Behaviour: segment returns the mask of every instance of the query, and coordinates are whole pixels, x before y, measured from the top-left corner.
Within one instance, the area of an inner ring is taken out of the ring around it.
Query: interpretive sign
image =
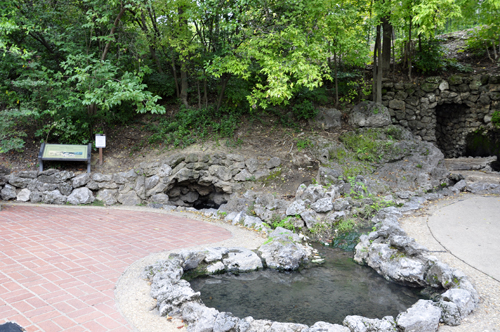
[[[106,148],[106,136],[103,134],[96,134],[95,138],[95,142],[96,148]]]
[[[48,144],[42,143],[38,157],[39,165],[39,170],[43,171],[43,160],[56,161],[87,161],[87,172],[90,173],[90,168],[91,152],[92,144],[84,145],[75,145],[53,144]]]

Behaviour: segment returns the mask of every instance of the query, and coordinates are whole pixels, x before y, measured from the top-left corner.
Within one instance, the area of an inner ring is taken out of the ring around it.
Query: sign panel
[[[50,144],[46,144],[44,150],[42,158],[47,159],[58,159],[62,160],[67,159],[80,159],[84,161],[88,159],[88,145],[70,145]]]
[[[96,134],[95,139],[96,148],[105,148],[106,146],[106,136],[103,134]]]

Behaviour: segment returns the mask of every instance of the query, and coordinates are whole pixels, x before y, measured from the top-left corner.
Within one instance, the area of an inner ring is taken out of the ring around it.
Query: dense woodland
[[[442,33],[474,27],[467,51],[486,54],[496,64],[500,59],[500,0],[140,0],[0,0],[0,136],[0,153],[23,149],[26,126],[35,127],[37,140],[79,144],[90,142],[93,134],[102,131],[111,124],[125,124],[133,121],[141,113],[159,114],[160,119],[151,138],[175,145],[190,144],[194,130],[198,137],[212,134],[231,135],[242,115],[270,111],[288,115],[281,118],[285,126],[314,116],[318,105],[327,104],[339,107],[367,98],[381,101],[382,78],[398,74],[410,79],[417,74],[436,74],[447,69],[462,71],[470,70],[467,66],[445,57],[437,36]],[[166,109],[173,105],[178,105],[176,115],[166,118]]]

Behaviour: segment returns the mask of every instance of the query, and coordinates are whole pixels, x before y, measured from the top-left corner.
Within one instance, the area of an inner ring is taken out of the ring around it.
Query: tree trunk
[[[187,72],[185,68],[186,65],[183,63],[181,66],[181,86],[180,97],[181,101],[185,106],[185,107],[189,108],[188,97],[188,79]]]
[[[202,105],[201,97],[201,93],[199,80],[197,80],[197,84],[198,98],[198,109],[201,109],[201,103]]]
[[[171,60],[172,64],[172,68],[175,84],[176,90],[176,94],[177,98],[180,98],[179,82],[178,81],[177,72],[174,57],[174,51],[172,50],[171,49],[172,53]]]
[[[378,50],[378,64],[377,69],[378,67],[377,78],[377,95],[376,102],[381,104],[382,100],[382,83],[383,67],[381,49],[381,25],[377,25],[377,40],[376,42],[378,46],[377,48]]]
[[[220,109],[227,84],[228,80],[229,80],[230,76],[229,74],[223,74],[221,90],[219,94],[216,110],[218,111]]]
[[[120,11],[114,22],[114,24],[109,34],[109,38],[111,38],[113,35],[117,27],[122,16],[126,9],[122,4],[121,10]],[[103,52],[101,57],[101,61],[105,60],[111,43],[110,39],[106,44]]]
[[[335,74],[335,107],[338,108],[339,101],[338,92],[338,72],[337,57],[337,53],[334,49],[334,56]]]
[[[388,73],[390,69],[391,51],[392,30],[392,26],[389,21],[388,18],[389,17],[385,17],[381,20],[382,24],[383,31],[382,54],[382,67],[383,71]]]
[[[411,59],[412,61],[412,17],[410,14],[409,33],[409,40],[407,49],[408,55],[408,76],[411,81],[412,62]]]
[[[377,51],[378,45],[376,41],[374,47],[373,59],[373,63],[372,82],[372,101],[376,102],[377,92]]]

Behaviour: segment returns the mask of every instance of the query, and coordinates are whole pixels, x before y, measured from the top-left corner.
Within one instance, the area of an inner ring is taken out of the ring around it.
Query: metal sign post
[[[99,148],[99,165],[102,165],[103,161],[103,156],[102,149],[106,147],[106,138],[105,134],[96,134],[95,139],[96,148]]]

